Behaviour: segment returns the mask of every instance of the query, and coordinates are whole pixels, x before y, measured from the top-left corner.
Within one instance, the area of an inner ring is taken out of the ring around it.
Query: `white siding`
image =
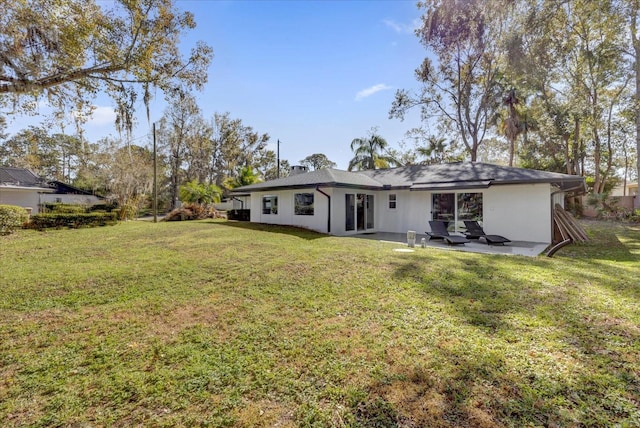
[[[396,233],[404,233],[411,229],[423,235],[428,229],[428,222],[431,218],[431,193],[419,191],[399,190],[390,190],[377,192],[377,207],[378,227],[380,231]],[[388,204],[388,194],[396,194],[396,210],[389,209]]]
[[[0,204],[7,205],[12,205],[32,208],[31,214],[37,214],[39,211],[39,205],[41,201],[41,194],[36,190],[28,190],[0,187]]]
[[[268,192],[256,192],[251,194],[251,200],[250,204],[251,208],[250,216],[251,222],[297,226],[313,230],[320,232],[327,233],[328,198],[314,189],[305,189],[287,190]],[[294,215],[294,193],[314,193],[314,215]],[[277,214],[263,214],[262,209],[262,198],[269,195],[277,196],[278,200],[278,207]],[[333,227],[333,218],[332,220],[332,229]],[[329,193],[324,189],[325,193]]]
[[[51,193],[49,194],[43,194],[41,198],[42,203],[54,203],[75,204],[79,205],[88,206],[94,205],[100,203],[101,201],[97,196],[91,195],[69,194],[55,194]]]
[[[483,193],[483,225],[486,233],[502,235],[514,241],[525,241],[551,243],[551,186],[548,184],[497,185],[484,189],[459,189],[454,193]],[[424,191],[395,190],[373,191],[345,188],[322,188],[323,191],[331,196],[331,235],[350,235],[362,232],[345,230],[345,195],[361,193],[374,195],[375,212],[374,229],[367,231],[402,233],[413,230],[421,234],[429,230],[428,222],[431,218],[432,192]],[[327,232],[328,198],[314,189],[302,189],[268,192],[257,192],[251,194],[251,222],[299,226],[325,233]],[[294,193],[314,193],[314,216],[294,216]],[[278,196],[278,214],[272,215],[262,214],[262,197],[266,195]],[[396,194],[396,210],[389,209],[388,204],[389,193]],[[453,193],[445,191],[437,193]],[[559,195],[555,199],[563,197]]]
[[[513,240],[550,243],[552,239],[551,222],[551,186],[547,184],[526,184],[524,185],[512,185],[494,186],[483,190],[484,229],[487,234],[498,234]]]

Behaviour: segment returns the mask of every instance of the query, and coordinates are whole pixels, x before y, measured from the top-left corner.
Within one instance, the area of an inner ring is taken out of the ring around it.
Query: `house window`
[[[314,216],[314,193],[295,193],[294,196],[294,215],[303,215]]]
[[[464,220],[474,220],[482,222],[483,218],[483,193],[434,193],[432,196],[432,220],[442,220],[447,224],[450,231],[457,231],[464,230]]]
[[[395,194],[389,194],[388,197],[388,208],[391,209],[396,209],[397,205],[397,195]]]
[[[263,201],[262,206],[263,204],[263,214],[277,214],[277,209],[278,197],[276,196],[271,195],[269,196],[263,196]]]
[[[460,221],[469,220],[482,221],[483,217],[483,197],[482,193],[457,193],[457,220]]]

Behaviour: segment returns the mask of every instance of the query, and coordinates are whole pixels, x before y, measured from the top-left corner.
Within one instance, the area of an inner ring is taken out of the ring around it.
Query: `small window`
[[[314,216],[314,193],[296,193],[294,196],[294,211],[295,215],[305,215]]]
[[[397,195],[395,194],[389,194],[388,197],[388,208],[391,209],[396,209],[397,205]]]
[[[278,200],[277,196],[263,196],[263,214],[277,214],[277,204]]]

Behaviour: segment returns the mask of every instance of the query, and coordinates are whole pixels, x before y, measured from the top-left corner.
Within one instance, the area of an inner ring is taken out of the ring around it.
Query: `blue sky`
[[[280,155],[293,165],[312,153],[323,153],[345,170],[352,155],[349,146],[354,137],[364,137],[374,125],[392,147],[398,147],[406,131],[419,125],[418,113],[414,112],[404,122],[387,117],[396,89],[418,87],[413,73],[427,54],[412,31],[418,24],[420,14],[414,1],[231,1],[177,0],[178,8],[193,12],[198,26],[184,37],[182,44],[186,51],[199,39],[212,46],[215,55],[209,70],[209,81],[204,90],[196,95],[205,118],[211,118],[215,112],[226,112],[261,133],[268,133],[271,138],[270,148],[275,149],[277,139],[281,140]],[[114,135],[112,104],[108,98],[98,97],[95,117],[86,127],[87,138],[92,141],[109,134]],[[134,134],[142,143],[151,129],[139,105],[140,119]],[[165,106],[160,93],[150,109],[152,122],[161,118]],[[13,121],[9,129],[12,133],[26,124],[26,119]]]

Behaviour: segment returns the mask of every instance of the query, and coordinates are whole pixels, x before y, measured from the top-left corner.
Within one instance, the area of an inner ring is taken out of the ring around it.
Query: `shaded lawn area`
[[[331,237],[289,228],[208,221],[163,223],[131,222],[105,228],[40,232],[24,231],[0,238],[0,416],[3,426],[111,425],[268,427],[575,426],[640,426],[640,227],[607,223],[586,223],[592,242],[563,248],[554,258],[511,257],[417,248],[414,253],[393,252],[397,245],[360,239]]]

